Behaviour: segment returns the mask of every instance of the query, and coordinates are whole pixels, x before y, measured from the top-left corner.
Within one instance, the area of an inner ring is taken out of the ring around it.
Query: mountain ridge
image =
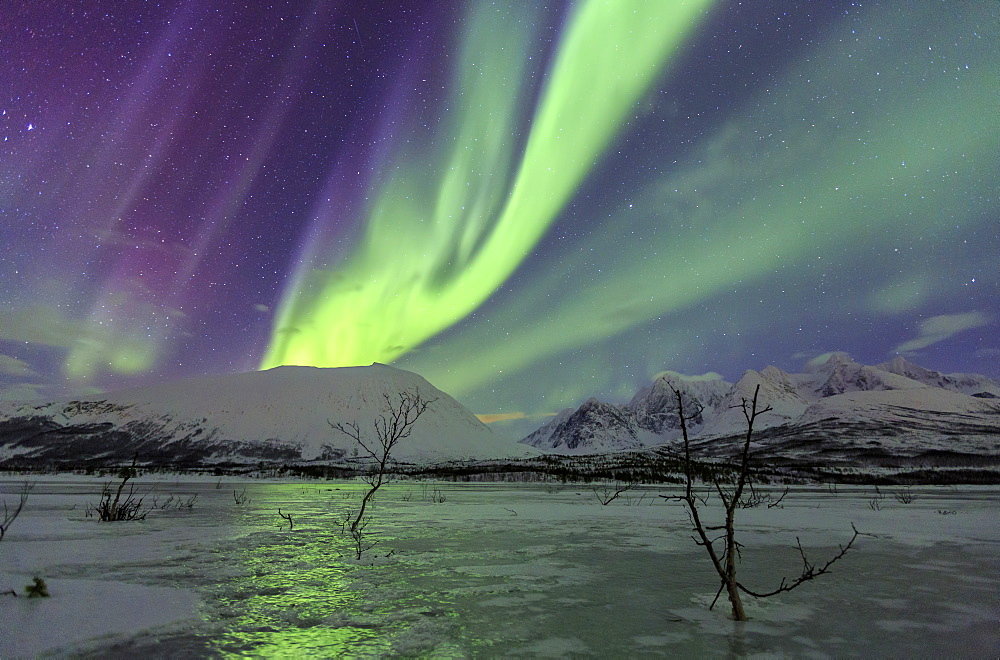
[[[1000,461],[1000,383],[980,374],[942,374],[900,358],[873,366],[860,364],[844,353],[833,353],[824,361],[809,365],[803,373],[790,374],[770,365],[759,371],[748,370],[734,383],[711,378],[711,389],[696,385],[707,380],[666,372],[636,393],[628,404],[600,404],[616,412],[615,428],[643,429],[645,434],[632,433],[618,440],[601,417],[593,415],[601,402],[588,402],[592,414],[582,417],[569,410],[520,441],[547,452],[582,454],[635,449],[637,441],[644,447],[670,446],[679,436],[680,425],[672,387],[681,392],[688,420],[688,431],[695,444],[708,449],[712,443],[724,449],[747,431],[741,403],[752,398],[759,384],[759,404],[773,409],[756,420],[755,433],[774,429],[773,435],[791,439],[799,429],[812,440],[806,445],[794,445],[799,458],[834,452],[845,456],[864,452],[853,445],[865,444],[892,452],[894,445],[913,456],[923,451],[960,452]],[[580,440],[571,447],[563,440],[568,435],[583,439],[594,435],[587,424],[605,429],[598,446]]]

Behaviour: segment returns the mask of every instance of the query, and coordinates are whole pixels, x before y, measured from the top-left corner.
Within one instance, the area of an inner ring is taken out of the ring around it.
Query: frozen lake
[[[380,490],[368,532],[380,542],[358,562],[339,523],[359,502],[363,484],[319,481],[212,480],[170,476],[138,479],[148,499],[199,495],[192,509],[153,510],[143,522],[100,523],[83,515],[88,502],[97,503],[103,479],[68,476],[28,478],[35,484],[24,511],[0,544],[0,590],[21,589],[36,574],[48,583],[51,599],[0,596],[0,655],[239,655],[601,656],[711,655],[872,656],[998,656],[1000,647],[1000,489],[989,487],[914,487],[909,505],[896,500],[890,487],[875,506],[871,487],[794,487],[780,508],[741,510],[742,582],[763,590],[798,574],[802,563],[794,546],[798,535],[811,560],[822,563],[850,539],[852,521],[863,534],[830,574],[769,600],[746,600],[749,623],[732,622],[723,596],[713,612],[706,609],[719,586],[703,549],[695,546],[683,507],[656,496],[678,492],[667,487],[649,487],[602,507],[589,486],[396,482]],[[23,478],[0,479],[0,499],[15,505]],[[238,505],[232,492],[245,490],[250,502]],[[278,513],[291,514],[293,529]]]

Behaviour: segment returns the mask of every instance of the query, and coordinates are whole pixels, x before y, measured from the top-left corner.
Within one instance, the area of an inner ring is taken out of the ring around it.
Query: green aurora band
[[[806,299],[833,324],[844,323],[844,301],[819,302],[832,280],[852,293],[847,303],[850,315],[907,318],[959,296],[951,264],[966,258],[945,240],[958,225],[991,231],[993,199],[978,192],[1000,186],[996,165],[999,148],[1000,49],[984,49],[977,43],[994,10],[983,5],[958,18],[947,7],[923,6],[903,14],[883,6],[868,16],[876,49],[864,58],[850,58],[853,30],[846,24],[815,46],[807,60],[799,61],[753,95],[668,174],[640,186],[610,219],[605,210],[580,209],[573,221],[596,228],[586,237],[544,257],[556,266],[518,286],[515,304],[497,303],[485,316],[449,335],[443,344],[406,356],[398,366],[416,371],[455,396],[490,401],[489,390],[529,368],[540,374],[568,359],[580,377],[573,381],[534,382],[519,393],[521,405],[557,410],[603,390],[626,398],[674,359],[701,351],[698,338],[670,317],[675,313],[693,328],[729,327],[733,345],[739,347],[738,335],[759,336],[779,320],[782,304],[795,311]],[[610,336],[627,346],[634,335],[636,345],[658,347],[637,370],[634,382],[621,382],[621,369],[606,348]],[[920,30],[932,31],[952,49],[930,54]],[[947,64],[932,73],[902,64],[932,58]],[[476,368],[457,368],[440,357],[475,355]],[[1000,254],[967,268],[986,273],[1000,270]],[[616,253],[597,274],[593,255],[607,252],[612,245]],[[762,305],[757,295],[769,296],[772,306]]]
[[[434,167],[402,163],[374,196],[359,248],[332,272],[310,270],[308,264],[297,274],[278,311],[272,341],[260,368],[289,364],[333,367],[393,361],[470,314],[508,279],[551,225],[674,55],[706,14],[714,0],[671,2],[587,0],[576,7],[566,26],[519,158],[513,152],[520,102],[527,92],[524,76],[531,37],[522,8],[475,5],[463,48],[453,107],[459,108],[456,121],[440,143],[451,145]]]

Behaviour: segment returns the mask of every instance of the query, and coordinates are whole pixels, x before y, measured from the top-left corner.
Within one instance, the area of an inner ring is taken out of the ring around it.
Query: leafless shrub
[[[2,540],[7,531],[23,510],[28,500],[28,496],[34,485],[26,480],[19,493],[17,505],[12,507],[8,505],[6,500],[3,501],[3,517],[0,523],[0,540]],[[0,595],[8,595],[17,596],[17,592],[12,588],[8,590],[0,592]]]
[[[278,512],[279,516],[286,520],[289,525],[289,530],[293,530],[293,520],[291,514],[286,514],[282,513],[281,509],[279,507]]]
[[[237,505],[241,506],[247,504],[251,501],[250,497],[246,493],[246,488],[244,487],[241,491],[237,492],[234,488],[233,495],[234,499]]]
[[[908,485],[904,490],[900,491],[894,492],[894,499],[898,502],[904,504],[910,504],[915,501],[916,497],[911,491]]]
[[[767,509],[776,508],[783,508],[783,501],[789,491],[788,486],[783,490],[779,496],[775,497],[775,493],[758,491],[748,479],[747,486],[750,494],[746,496],[738,503],[738,507],[742,509],[751,509],[766,505]]]
[[[639,506],[643,503],[647,496],[647,492],[642,492],[638,495],[627,493],[623,493],[621,500],[627,506]],[[651,500],[649,504],[653,504]]]
[[[112,483],[107,481],[103,487],[99,504],[95,506],[88,503],[85,513],[87,517],[97,516],[98,520],[105,522],[143,520],[154,507],[143,507],[143,500],[152,488],[138,497],[134,482],[130,487],[123,500],[122,497],[126,484],[136,473],[135,469],[136,459],[133,459],[131,466],[121,468],[118,475],[121,480],[112,497]]]
[[[425,485],[423,492],[423,497],[424,501],[435,503],[444,503],[447,499],[443,492],[438,487],[428,490]]]
[[[875,494],[869,498],[868,503],[869,508],[874,511],[880,511],[882,507],[882,502],[884,499],[884,495],[876,484],[875,489]]]
[[[31,584],[25,586],[25,592],[28,598],[44,598],[51,597],[47,589],[47,585],[43,579],[37,576],[34,576]]]

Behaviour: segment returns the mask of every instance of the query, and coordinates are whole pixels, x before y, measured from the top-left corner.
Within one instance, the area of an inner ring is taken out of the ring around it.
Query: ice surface
[[[878,510],[869,505],[875,494],[872,488],[794,488],[780,508],[741,510],[744,582],[759,588],[775,587],[782,575],[794,576],[802,565],[794,546],[797,535],[813,561],[825,560],[850,538],[852,521],[865,535],[831,573],[779,597],[746,603],[751,621],[740,625],[728,619],[724,601],[708,611],[717,586],[702,550],[691,541],[688,521],[680,506],[655,496],[668,488],[647,488],[647,494],[601,506],[587,485],[531,486],[397,482],[380,491],[369,530],[380,543],[357,562],[338,524],[348,509],[357,506],[362,484],[321,481],[201,481],[171,477],[157,483],[153,494],[200,495],[193,509],[153,511],[142,523],[100,523],[84,517],[85,503],[96,501],[102,481],[69,476],[38,479],[25,510],[0,545],[0,589],[23,587],[36,574],[49,582],[50,600],[0,597],[0,656],[55,654],[190,656],[227,654],[489,656],[594,657],[764,655],[815,657],[996,656],[1000,650],[1000,531],[1000,489],[983,487],[911,488],[915,501],[904,505],[886,488]],[[20,481],[0,479],[0,499],[16,499]],[[238,506],[232,493],[245,487],[251,502]],[[293,529],[277,515],[278,508],[293,516]]]

